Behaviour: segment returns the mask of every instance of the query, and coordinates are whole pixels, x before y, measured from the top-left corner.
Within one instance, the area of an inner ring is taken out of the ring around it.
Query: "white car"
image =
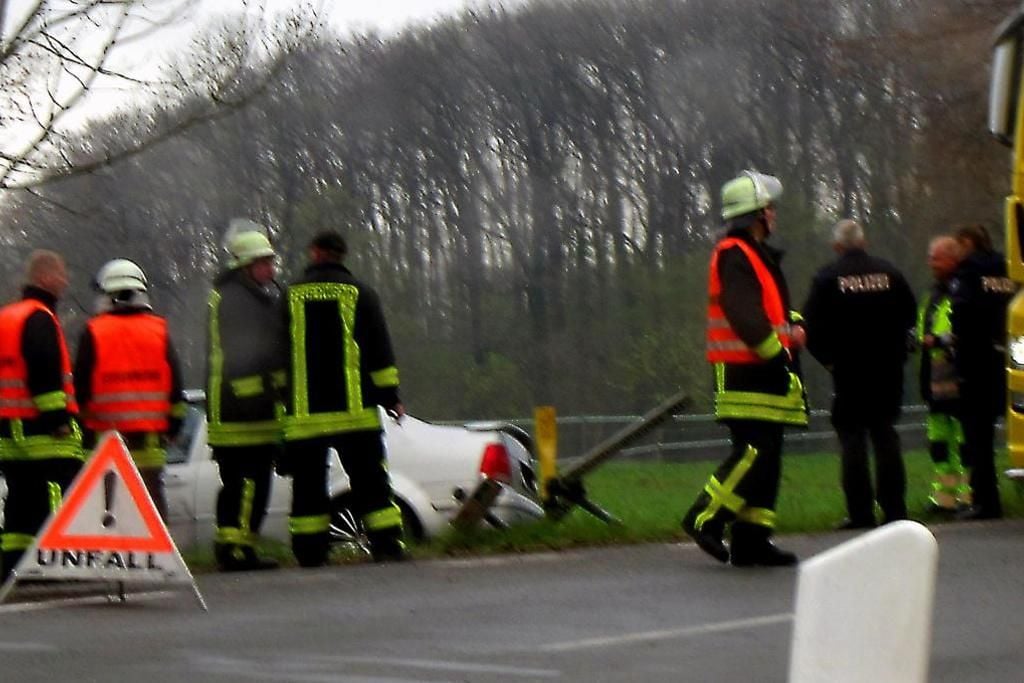
[[[412,540],[427,539],[446,528],[461,506],[460,499],[470,496],[484,477],[502,483],[502,489],[486,520],[498,527],[543,517],[543,510],[537,503],[537,487],[527,434],[512,424],[485,423],[463,426],[444,426],[431,424],[407,415],[398,422],[382,413],[389,470],[397,504],[402,510],[407,536]],[[201,408],[193,403],[177,443],[169,450],[165,482],[168,507],[168,526],[179,548],[211,547],[215,525],[215,501],[221,483],[207,443],[205,418]],[[329,487],[332,504],[332,537],[336,542],[353,543],[366,550],[359,524],[350,510],[350,484],[335,452],[330,454]],[[274,475],[267,515],[260,535],[287,543],[291,488],[291,479]]]

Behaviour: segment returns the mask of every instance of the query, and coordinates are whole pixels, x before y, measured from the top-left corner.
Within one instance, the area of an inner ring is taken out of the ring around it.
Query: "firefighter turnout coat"
[[[284,423],[284,435],[286,442],[358,431],[380,431],[381,425],[377,406],[390,407],[399,403],[398,394],[399,379],[391,343],[377,294],[359,281],[340,263],[323,263],[309,266],[301,278],[289,286],[286,294],[290,331],[290,383],[288,408]]]
[[[732,229],[715,247],[710,266],[707,347],[707,357],[715,368],[715,414],[719,420],[740,419],[806,426],[808,418],[803,388],[791,348],[790,324],[800,317],[790,311],[789,292],[779,264],[780,252],[756,241],[745,229]]]
[[[268,288],[260,287],[239,268],[226,272],[217,278],[209,298],[207,410],[209,444],[215,447],[223,446],[232,447],[276,444],[280,442],[281,393],[285,383],[285,330],[280,308],[280,291],[275,282]]]

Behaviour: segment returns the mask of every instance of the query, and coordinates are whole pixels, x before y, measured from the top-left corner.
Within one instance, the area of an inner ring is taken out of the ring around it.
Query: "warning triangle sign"
[[[122,584],[126,582],[185,584],[192,586],[201,605],[205,606],[192,578],[152,500],[124,442],[117,432],[108,432],[71,485],[60,506],[45,523],[32,546],[25,553],[0,593],[1,602],[15,581],[25,579],[111,580]]]

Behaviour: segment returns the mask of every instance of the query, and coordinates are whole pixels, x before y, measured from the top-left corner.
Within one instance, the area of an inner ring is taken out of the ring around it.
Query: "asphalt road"
[[[287,681],[317,683],[407,683],[425,681],[784,681],[787,674],[796,573],[793,569],[740,570],[718,565],[688,544],[641,546],[479,559],[426,561],[397,565],[364,565],[232,575],[203,575],[197,581],[210,610],[202,613],[190,592],[132,595],[125,604],[84,597],[0,606],[0,680],[7,681]],[[948,525],[934,529],[941,547],[930,681],[965,682],[1024,681],[1024,521]],[[806,557],[853,537],[850,533],[784,538],[782,543]]]

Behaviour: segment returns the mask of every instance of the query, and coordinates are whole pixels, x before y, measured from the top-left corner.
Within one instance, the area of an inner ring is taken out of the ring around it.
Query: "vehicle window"
[[[204,412],[198,407],[189,405],[182,427],[175,440],[167,446],[167,464],[187,463],[191,451],[191,447],[199,426],[204,418]]]

